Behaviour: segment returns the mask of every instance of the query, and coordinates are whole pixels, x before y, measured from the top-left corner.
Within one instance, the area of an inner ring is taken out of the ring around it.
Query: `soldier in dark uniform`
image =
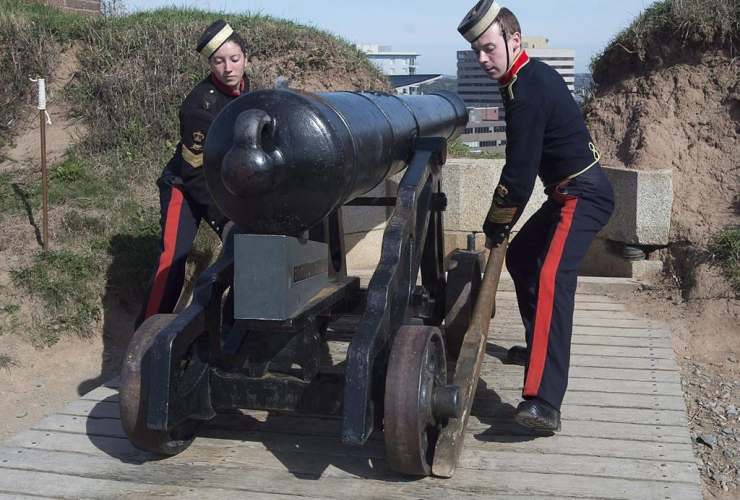
[[[202,169],[203,161],[203,145],[211,124],[221,109],[234,99],[249,90],[249,82],[244,73],[247,57],[244,41],[224,20],[218,20],[208,27],[197,42],[196,51],[208,60],[211,73],[194,88],[184,100],[179,111],[180,125],[180,141],[172,158],[166,166],[157,182],[160,192],[162,239],[160,243],[160,250],[140,314],[135,323],[136,329],[146,319],[155,314],[172,312],[179,298],[184,282],[186,261],[193,244],[200,222],[204,220],[221,238],[225,237],[224,230],[232,224],[214,202],[208,191]]]
[[[509,352],[509,360],[526,365],[522,402],[517,406],[516,419],[522,425],[552,431],[560,430],[560,408],[567,386],[577,272],[583,258],[599,230],[608,222],[614,207],[614,196],[612,188],[599,163],[600,155],[586,127],[580,111],[562,76],[546,64],[529,58],[521,43],[521,28],[513,13],[490,0],[480,0],[462,21],[457,30],[470,42],[482,69],[492,78],[498,80],[506,113],[506,161],[483,228],[488,249],[501,244],[519,219],[532,193],[537,175],[543,181],[548,199],[524,225],[512,241],[507,252],[506,265],[515,283],[518,305],[525,329],[526,347],[514,347]]]

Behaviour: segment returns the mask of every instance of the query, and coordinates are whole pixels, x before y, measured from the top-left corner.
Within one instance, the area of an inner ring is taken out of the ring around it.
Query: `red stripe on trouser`
[[[537,396],[544,371],[547,353],[554,301],[555,283],[557,273],[567,237],[571,226],[578,198],[573,197],[566,200],[561,211],[561,217],[554,234],[540,274],[539,285],[531,354],[523,392],[524,396]]]
[[[159,259],[159,263],[153,283],[151,292],[145,315],[145,319],[159,312],[160,307],[171,266],[174,256],[183,198],[182,192],[176,188],[171,189],[171,198],[167,210],[167,217],[165,222],[163,242],[163,251]]]

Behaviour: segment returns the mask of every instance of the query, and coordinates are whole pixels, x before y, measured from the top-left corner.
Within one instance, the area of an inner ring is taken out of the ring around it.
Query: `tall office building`
[[[461,141],[467,144],[473,151],[504,152],[506,143],[505,134],[505,110],[497,81],[491,79],[480,67],[473,50],[457,51],[458,93],[471,110],[471,121],[465,133],[461,137]],[[522,45],[532,59],[537,59],[549,65],[562,75],[571,92],[574,93],[575,71],[574,67],[575,49],[552,49],[547,47],[548,40],[544,37],[523,37]],[[476,111],[477,108],[492,108],[499,108],[499,120],[495,121],[484,119],[485,113]]]

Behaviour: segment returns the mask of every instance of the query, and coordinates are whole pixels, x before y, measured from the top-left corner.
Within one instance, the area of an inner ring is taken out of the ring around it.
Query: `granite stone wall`
[[[638,278],[660,272],[662,265],[656,252],[650,254],[648,259],[640,261],[626,260],[621,253],[625,245],[653,248],[667,245],[673,199],[672,172],[663,170],[653,171],[637,171],[604,166],[605,172],[613,184],[617,200],[615,211],[610,222],[599,235],[590,250],[580,270],[581,275],[624,277]],[[476,248],[483,248],[485,237],[480,231],[484,219],[490,206],[493,193],[504,165],[505,160],[463,159],[451,159],[443,166],[442,191],[447,194],[448,204],[444,217],[446,257],[457,248],[465,248],[468,234],[476,232]],[[345,207],[343,211],[348,257],[348,268],[353,269],[374,269],[379,259],[383,233],[388,219],[393,212],[392,208],[376,207]],[[538,180],[533,194],[513,233],[539,208],[546,199],[542,185]],[[378,185],[368,196],[395,196],[402,173]]]

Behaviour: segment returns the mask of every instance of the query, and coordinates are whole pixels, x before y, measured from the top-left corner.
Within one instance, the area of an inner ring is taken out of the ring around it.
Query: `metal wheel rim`
[[[441,424],[432,414],[432,400],[434,388],[444,386],[446,382],[446,363],[442,336],[437,328],[426,326],[404,326],[398,330],[391,352],[386,380],[386,388],[384,410],[385,440],[389,463],[393,470],[410,475],[429,475],[435,446]]]

